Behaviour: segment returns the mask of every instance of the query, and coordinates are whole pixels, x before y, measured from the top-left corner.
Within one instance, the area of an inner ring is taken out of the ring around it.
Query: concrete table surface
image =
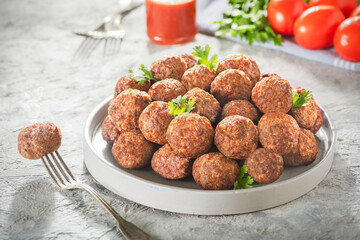
[[[117,0],[74,1],[66,0],[49,1],[3,0],[0,4],[0,199],[0,239],[111,239],[122,238],[112,217],[86,193],[81,191],[60,191],[50,178],[40,160],[26,160],[19,155],[17,148],[17,135],[22,128],[37,122],[48,121],[53,122],[62,129],[63,141],[60,152],[75,175],[98,190],[122,216],[147,232],[155,239],[360,239],[360,74],[309,61],[271,50],[239,44],[199,34],[193,42],[177,46],[159,46],[149,42],[146,33],[144,6],[135,10],[123,21],[127,33],[121,47],[121,53],[116,57],[102,57],[102,45],[85,61],[72,60],[73,55],[83,39],[72,34],[73,30],[93,29],[106,15],[117,11]],[[219,53],[220,59],[231,53],[241,53],[254,57],[263,72],[277,73],[292,83],[312,90],[317,101],[329,114],[335,125],[337,133],[337,144],[333,167],[324,180],[309,193],[289,203],[272,209],[246,214],[226,216],[197,216],[178,214],[152,209],[127,200],[109,191],[95,181],[84,166],[82,148],[83,128],[88,115],[94,107],[113,92],[116,81],[130,69],[142,63],[148,65],[155,59],[167,54],[190,53],[193,46],[208,44],[212,45],[212,51]]]

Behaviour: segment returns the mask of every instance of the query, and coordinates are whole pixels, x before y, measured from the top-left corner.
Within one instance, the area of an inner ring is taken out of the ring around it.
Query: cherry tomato
[[[320,5],[331,5],[339,8],[343,13],[345,17],[348,17],[353,10],[357,7],[357,0],[310,0],[309,5],[310,7]]]
[[[300,15],[295,22],[294,27],[294,35],[296,42],[300,45],[305,48],[314,49],[320,49],[328,47],[332,45],[334,33],[335,33],[336,29],[345,18],[342,12],[338,8],[328,5],[321,5],[309,8]]]
[[[339,25],[335,33],[334,38],[334,47],[337,53],[343,58],[350,61],[356,62],[360,62],[360,16],[356,16],[347,19]]]
[[[267,11],[268,13],[268,19],[270,24],[274,31],[283,35],[289,36],[293,35],[293,26],[296,19],[307,7],[307,5],[304,0],[270,0]]]
[[[357,5],[357,9],[356,7],[352,12],[349,17],[360,16],[360,5],[358,7]]]

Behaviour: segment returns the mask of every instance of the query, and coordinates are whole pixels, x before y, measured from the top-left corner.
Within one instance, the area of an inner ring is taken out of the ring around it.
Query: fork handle
[[[133,224],[127,221],[121,217],[99,193],[90,186],[85,184],[80,184],[78,188],[86,191],[98,201],[113,217],[116,221],[118,225],[118,227],[120,231],[127,240],[139,239],[140,240],[150,240],[152,239],[149,235]]]

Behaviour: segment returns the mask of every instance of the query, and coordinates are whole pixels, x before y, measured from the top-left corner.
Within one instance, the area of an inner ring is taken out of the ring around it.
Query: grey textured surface
[[[116,11],[117,2],[96,0],[90,1],[49,1],[1,0],[0,5],[0,189],[0,239],[112,239],[121,237],[112,218],[87,194],[79,191],[61,191],[52,183],[40,161],[23,159],[17,152],[17,134],[23,128],[36,122],[51,121],[62,129],[63,142],[60,152],[74,173],[81,179],[95,187],[123,217],[139,226],[156,239],[360,239],[360,74],[301,59],[276,51],[234,43],[198,34],[195,41],[181,46],[158,46],[149,42],[146,36],[145,11],[143,7],[132,12],[125,21],[128,33],[122,45],[121,53],[117,58],[103,57],[99,47],[87,61],[71,61],[72,56],[82,39],[72,34],[73,30],[93,28],[108,14]],[[149,65],[153,60],[166,54],[189,53],[194,45],[210,43],[214,52],[218,52],[221,58],[231,53],[242,53],[252,56],[258,63],[262,72],[274,72],[289,80],[294,85],[299,85],[312,90],[317,100],[326,110],[334,122],[338,135],[334,164],[329,174],[316,188],[304,196],[289,203],[272,209],[248,214],[225,216],[191,216],[160,211],[139,205],[114,194],[95,182],[83,164],[82,143],[83,130],[86,119],[92,108],[112,93],[116,80],[130,68],[142,63]]]

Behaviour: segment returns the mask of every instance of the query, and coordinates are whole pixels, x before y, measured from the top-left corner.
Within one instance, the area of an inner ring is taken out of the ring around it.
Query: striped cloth
[[[360,72],[360,62],[355,63],[353,62],[347,61],[339,57],[333,48],[326,49],[320,50],[311,50],[303,48],[296,44],[295,40],[291,37],[283,38],[282,46],[276,46],[271,42],[262,43],[260,42],[254,42],[253,45],[283,51],[290,54],[313,61],[315,61],[356,72]],[[200,32],[213,35],[216,30],[216,27],[213,23],[214,21],[222,19],[222,13],[229,8],[228,1],[226,0],[197,0],[197,24]],[[247,43],[247,41],[241,40],[238,36],[229,38],[231,40],[236,42]]]

